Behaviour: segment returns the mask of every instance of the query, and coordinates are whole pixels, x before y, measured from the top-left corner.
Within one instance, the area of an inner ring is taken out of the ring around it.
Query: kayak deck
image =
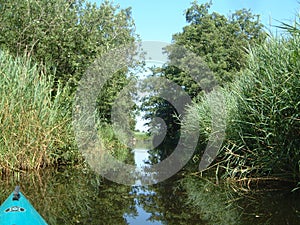
[[[48,225],[45,221],[32,205],[26,198],[19,190],[19,187],[16,187],[15,191],[10,194],[9,196],[3,203],[0,207],[0,224],[3,225]]]

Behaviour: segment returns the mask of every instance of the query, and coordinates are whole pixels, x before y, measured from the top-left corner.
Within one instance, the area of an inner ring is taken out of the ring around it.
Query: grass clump
[[[0,51],[0,93],[1,97],[0,108],[0,128],[1,132],[0,139],[0,168],[3,170],[27,170],[38,169],[56,163],[63,157],[77,154],[72,149],[73,139],[71,133],[71,112],[69,107],[71,102],[67,88],[62,89],[59,85],[53,98],[53,76],[48,73],[46,67],[32,63],[30,59],[26,57],[13,58],[6,52]]]
[[[300,160],[300,88],[299,84],[300,72],[300,36],[295,33],[286,38],[271,38],[263,44],[252,48],[249,52],[249,63],[247,68],[239,78],[229,86],[225,87],[221,91],[225,99],[227,114],[224,118],[226,121],[226,137],[218,156],[213,165],[221,171],[223,176],[233,178],[274,177],[282,177],[293,180],[300,180],[300,172],[299,168]],[[206,145],[210,130],[211,113],[209,107],[209,102],[211,97],[204,97],[200,103],[196,104],[190,109],[187,124],[191,129],[195,129],[195,120],[199,121],[200,133],[200,143],[198,146],[197,154],[201,156]]]
[[[299,177],[300,143],[300,104],[299,91],[300,65],[299,61],[300,49],[300,41],[299,36],[295,36],[289,39],[272,39],[263,45],[257,47],[250,52],[249,67],[245,72],[234,88],[238,109],[236,113],[235,122],[233,126],[228,128],[235,131],[232,131],[228,138],[234,144],[228,145],[225,149],[232,151],[239,155],[243,156],[243,160],[239,161],[235,164],[239,165],[238,173],[257,173],[261,175],[280,175],[290,177]],[[231,171],[230,175],[235,175]]]

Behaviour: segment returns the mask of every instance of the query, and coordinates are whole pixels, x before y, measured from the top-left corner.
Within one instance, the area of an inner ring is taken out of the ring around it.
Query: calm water
[[[132,187],[114,183],[100,178],[91,172],[73,169],[60,171],[46,170],[39,173],[29,174],[16,174],[6,177],[2,177],[0,192],[1,203],[13,189],[16,184],[20,183],[23,192],[50,225],[76,224],[111,225],[127,224],[132,225],[151,225],[172,224],[176,225],[205,224],[300,224],[300,196],[298,192],[293,193],[289,192],[277,191],[260,192],[255,194],[238,195],[231,189],[226,189],[205,180],[199,181],[199,178],[190,178],[180,182],[176,176],[162,183],[146,187],[139,186],[138,180]],[[133,152],[136,165],[143,166],[148,154],[145,149],[135,149]],[[188,203],[188,199],[193,201]]]

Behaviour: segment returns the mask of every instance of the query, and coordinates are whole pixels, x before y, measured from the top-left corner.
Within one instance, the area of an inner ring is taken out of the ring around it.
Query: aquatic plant
[[[72,101],[68,91],[68,87],[62,88],[58,86],[55,96],[52,95],[53,76],[49,75],[47,67],[35,64],[27,56],[14,58],[7,52],[0,51],[0,93],[1,97],[0,108],[0,128],[1,132],[0,141],[0,168],[3,170],[25,170],[38,169],[45,166],[56,163],[64,157],[70,158],[74,159],[76,153],[73,140],[71,126],[71,116],[70,105]]]
[[[255,46],[249,50],[248,66],[238,78],[229,86],[224,87],[221,92],[226,100],[226,138],[216,160],[212,163],[212,167],[217,168],[218,175],[239,179],[258,177],[279,177],[291,180],[299,180],[300,176],[299,166],[300,160],[300,100],[299,93],[300,63],[299,59],[300,53],[300,36],[294,31],[291,35],[283,37],[271,37],[263,44]],[[207,140],[211,127],[211,115],[209,104],[213,99],[214,93],[202,98],[199,102],[191,107],[188,118],[184,123],[192,129],[200,129],[200,142],[194,160],[198,163]],[[194,121],[198,121],[197,125]]]
[[[237,160],[228,172],[231,176],[237,174],[257,173],[260,175],[282,175],[286,177],[299,177],[300,143],[300,119],[299,115],[300,107],[299,89],[300,67],[299,59],[300,51],[300,41],[299,36],[294,36],[290,38],[272,38],[264,44],[250,50],[249,55],[249,66],[242,77],[235,84],[233,91],[236,97],[238,111],[235,114],[235,122],[233,126],[229,127],[230,133],[227,137],[232,144],[227,144],[223,149],[227,156]],[[231,153],[238,155],[236,158]]]

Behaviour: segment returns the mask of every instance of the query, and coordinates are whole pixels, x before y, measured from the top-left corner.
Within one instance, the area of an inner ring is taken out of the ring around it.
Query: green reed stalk
[[[235,178],[244,178],[274,176],[300,180],[300,174],[299,168],[300,160],[300,87],[299,83],[300,77],[300,37],[295,32],[291,36],[283,38],[270,38],[264,45],[257,46],[249,51],[249,64],[247,69],[243,73],[240,78],[229,87],[223,88],[223,95],[225,96],[227,113],[226,120],[226,138],[217,158],[213,164],[223,169],[223,175]],[[200,158],[203,150],[206,145],[210,129],[211,113],[209,107],[209,101],[214,101],[208,96],[205,96],[200,103],[193,105],[189,113],[188,120],[184,123],[192,129],[200,129],[201,140],[197,152]],[[195,128],[196,120],[198,123]]]
[[[44,67],[34,64],[27,57],[14,58],[5,52],[0,52],[0,94],[1,98],[0,105],[0,128],[1,132],[0,141],[0,168],[7,170],[16,170],[20,169],[24,170],[37,169],[54,163],[58,149],[66,148],[66,144],[70,144],[70,139],[71,117],[67,89],[62,89],[58,87],[55,98],[51,96],[53,84],[53,78]]]

